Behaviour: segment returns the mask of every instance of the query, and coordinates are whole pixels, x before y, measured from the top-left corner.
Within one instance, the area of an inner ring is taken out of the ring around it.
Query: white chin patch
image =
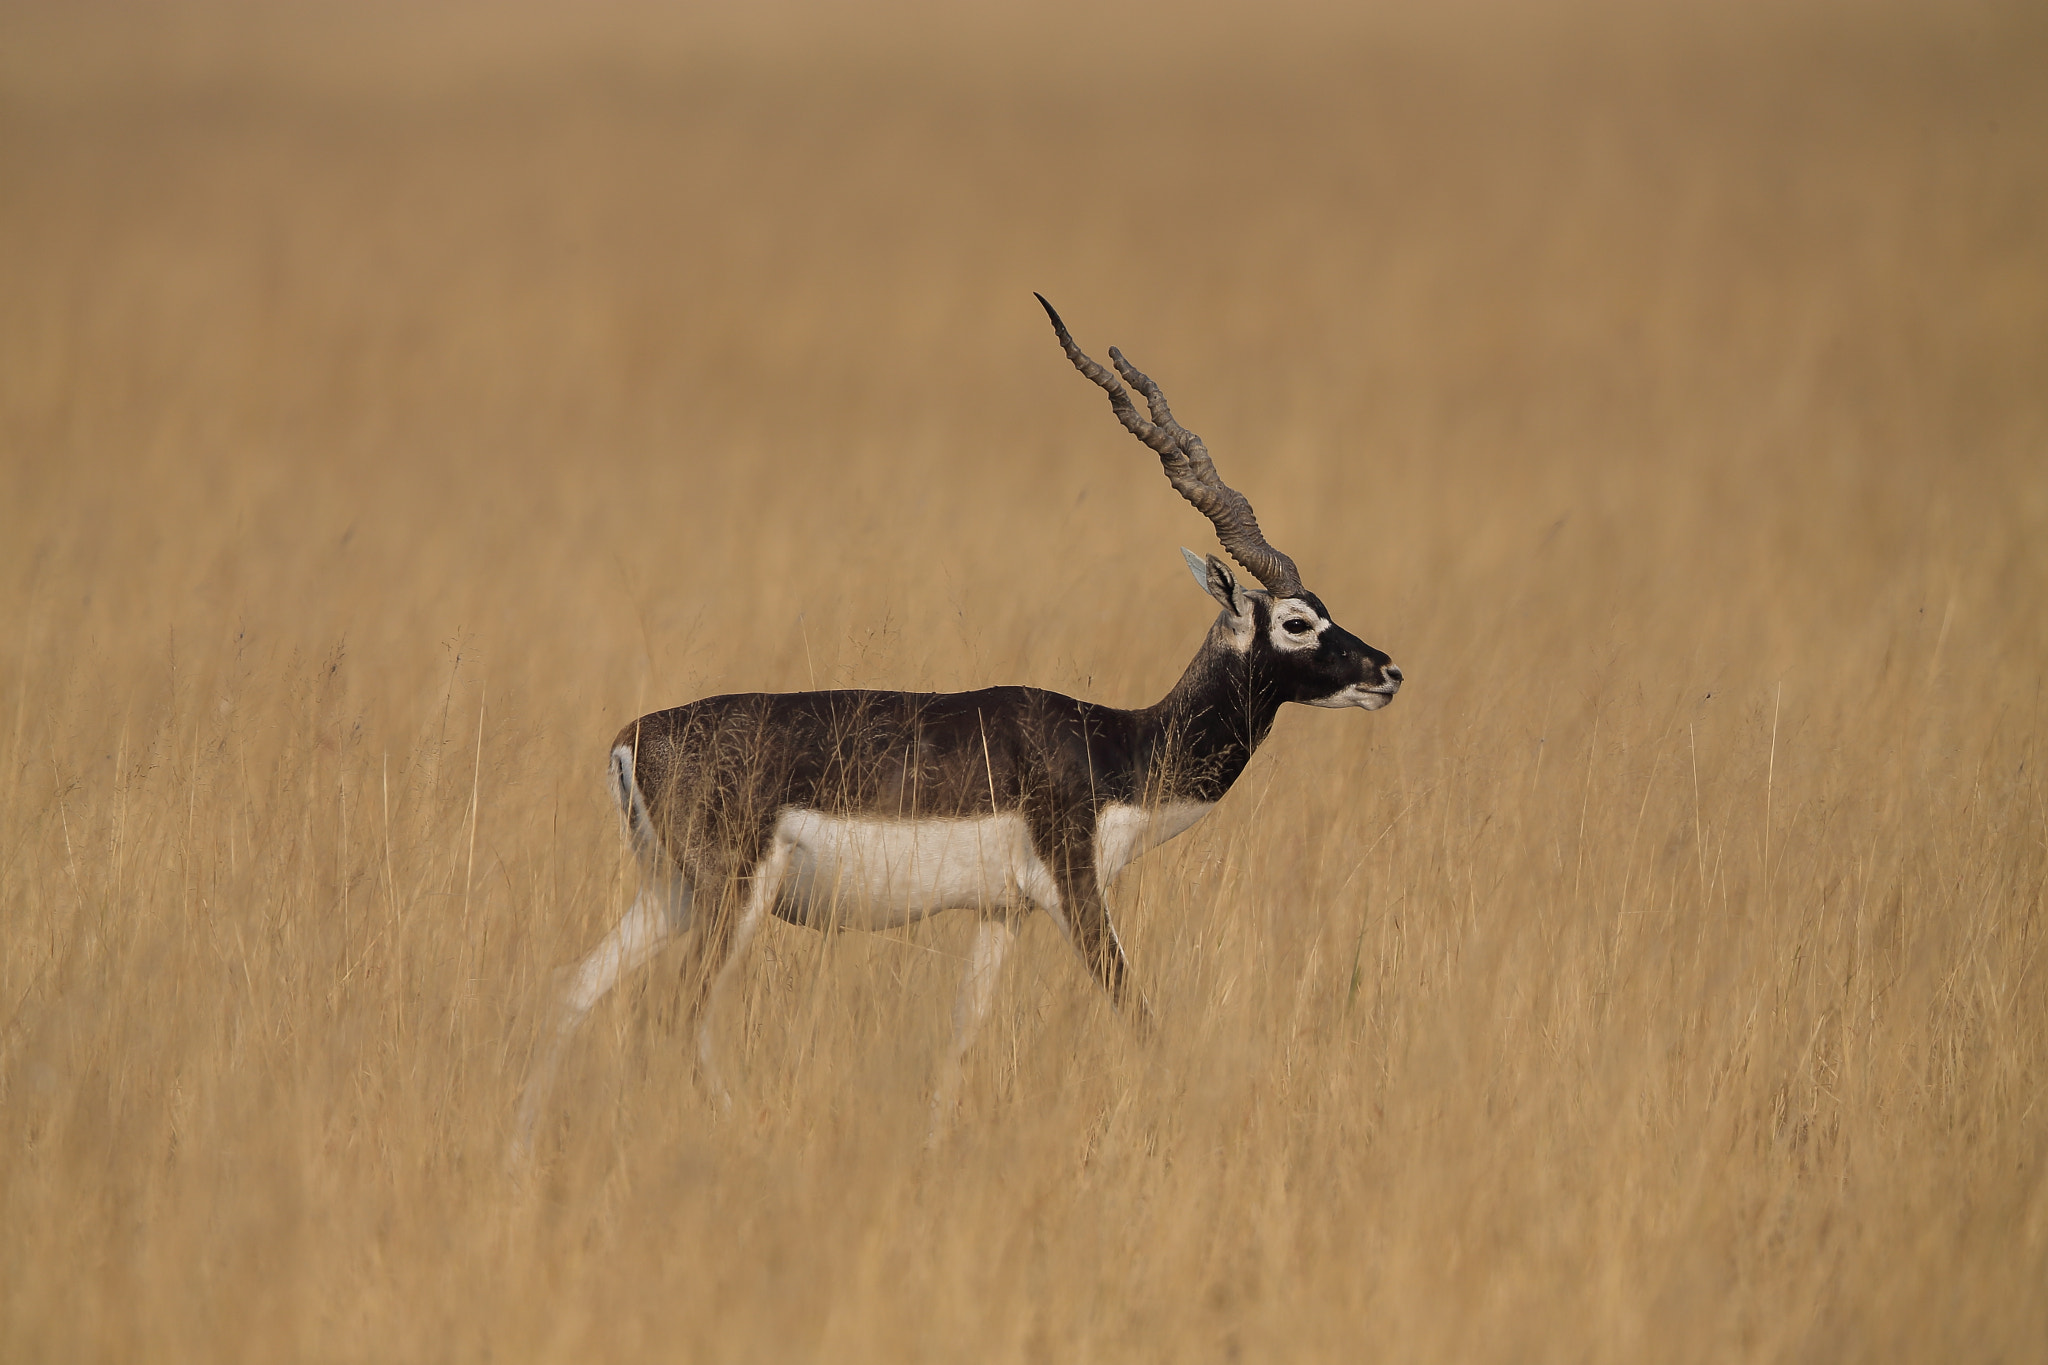
[[[1326,697],[1306,703],[1314,706],[1333,709],[1355,707],[1367,710],[1381,709],[1393,699],[1393,694],[1369,690],[1361,685],[1352,684]]]

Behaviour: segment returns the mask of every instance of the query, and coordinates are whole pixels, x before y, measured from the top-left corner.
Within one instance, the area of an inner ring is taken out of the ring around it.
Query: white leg
[[[641,966],[668,941],[688,927],[692,895],[688,882],[680,876],[648,877],[633,905],[603,941],[574,968],[558,998],[550,1032],[540,1042],[540,1056],[522,1094],[509,1160],[516,1168],[530,1156],[536,1120],[550,1089],[561,1056],[586,1014],[627,974]]]
[[[957,1104],[964,1059],[993,1002],[1003,962],[1016,934],[1011,920],[997,915],[980,920],[954,1005],[953,1034],[933,1097],[927,1147],[936,1147],[951,1121]]]
[[[754,870],[747,896],[731,931],[722,962],[705,964],[705,969],[713,973],[699,1008],[697,1049],[700,1078],[716,1105],[729,1113],[733,1103],[717,1066],[713,1021],[717,1005],[738,969],[741,959],[775,903],[790,856],[790,846],[777,840]]]

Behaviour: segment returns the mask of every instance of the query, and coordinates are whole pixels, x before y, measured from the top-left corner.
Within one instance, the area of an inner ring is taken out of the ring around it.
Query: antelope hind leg
[[[715,914],[703,917],[696,946],[695,960],[689,973],[693,998],[684,1019],[696,1023],[698,1077],[718,1109],[729,1113],[733,1103],[717,1063],[714,1024],[716,1007],[729,986],[749,945],[774,906],[790,856],[790,846],[776,839],[747,879],[736,913],[731,909],[735,898],[729,891]]]
[[[536,1122],[549,1094],[562,1056],[585,1016],[624,976],[640,967],[672,938],[689,927],[693,895],[689,882],[678,873],[662,877],[648,876],[632,906],[602,942],[571,971],[559,993],[549,1030],[538,1043],[538,1057],[522,1091],[509,1158],[515,1169],[530,1159]]]
[[[926,1147],[935,1149],[949,1127],[957,1107],[964,1059],[993,1003],[1003,961],[1015,937],[1015,926],[1007,916],[993,915],[980,920],[954,1005],[953,1033],[933,1095]]]

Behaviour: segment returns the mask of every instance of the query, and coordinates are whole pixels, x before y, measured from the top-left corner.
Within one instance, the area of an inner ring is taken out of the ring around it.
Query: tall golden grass
[[[2048,1353],[2048,807],[2040,772],[2048,659],[2048,27],[2030,6],[1489,7],[1435,10],[754,9],[11,7],[0,20],[0,1267],[0,1359],[25,1360],[2016,1360]],[[1126,874],[1113,905],[1163,1036],[1128,1037],[1048,924],[1024,935],[944,1149],[918,1151],[965,925],[874,938],[770,928],[721,1021],[739,1109],[721,1120],[694,1090],[669,957],[591,1016],[527,1180],[499,1164],[553,971],[588,948],[634,892],[602,781],[605,740],[633,714],[719,691],[1031,682],[1131,706],[1163,693],[1209,620],[1174,551],[1209,535],[1059,355],[1030,290],[1155,373],[1343,624],[1395,656],[1411,683],[1385,713],[1294,712],[1218,811]]]

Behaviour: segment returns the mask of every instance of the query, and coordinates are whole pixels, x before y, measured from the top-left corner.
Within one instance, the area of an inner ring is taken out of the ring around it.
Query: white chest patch
[[[868,929],[892,928],[949,908],[1005,908],[1036,904],[1058,915],[1059,903],[1051,873],[1034,854],[1023,817],[1011,814],[974,819],[885,820],[789,809],[777,820],[774,835],[792,851],[775,912],[798,923]]]
[[[1095,834],[1095,851],[1098,885],[1106,891],[1110,883],[1127,864],[1148,850],[1184,832],[1212,809],[1214,803],[1176,802],[1154,808],[1115,804],[1105,807],[1098,816]]]

